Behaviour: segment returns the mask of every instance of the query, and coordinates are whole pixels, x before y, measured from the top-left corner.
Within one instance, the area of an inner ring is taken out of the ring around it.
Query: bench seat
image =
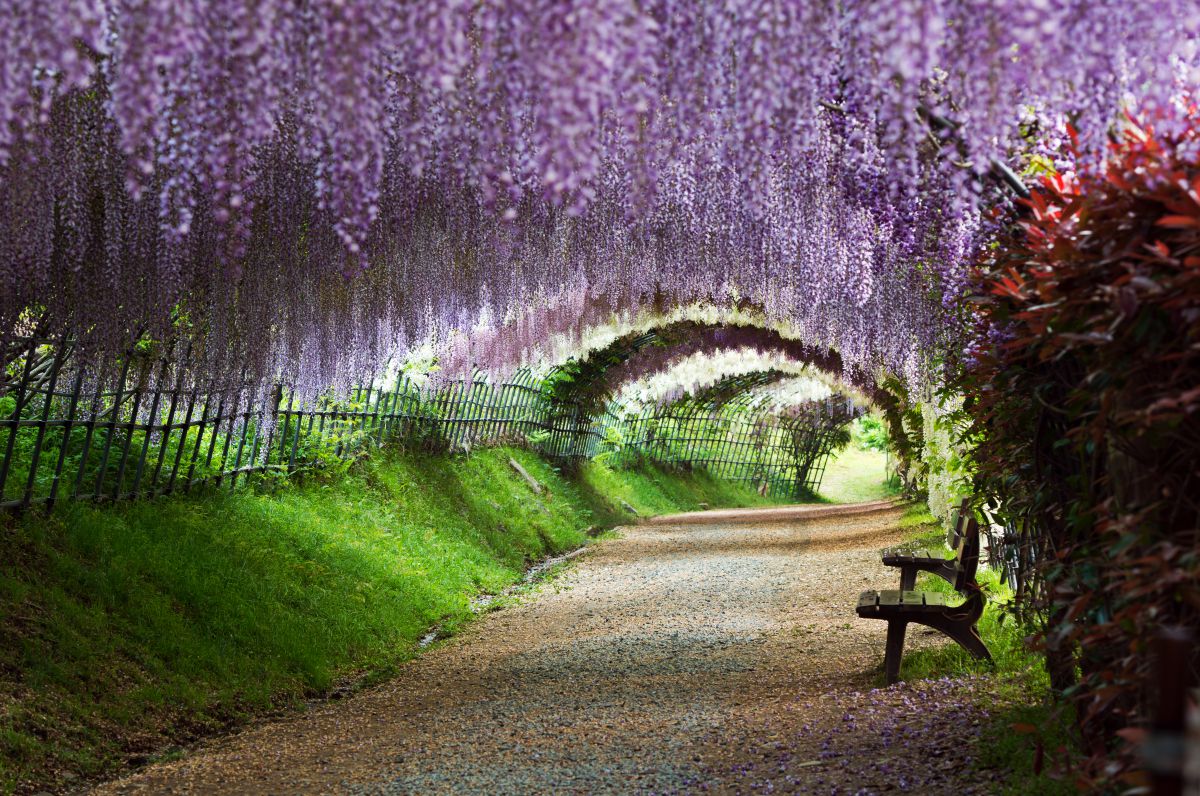
[[[888,622],[885,652],[885,674],[887,684],[892,684],[898,680],[907,625],[912,622],[940,630],[978,659],[991,661],[991,657],[978,632],[976,623],[982,614],[985,603],[982,591],[976,585],[962,604],[951,604],[946,594],[938,592],[889,590],[862,592],[856,610],[859,618],[884,620]]]
[[[885,590],[881,591],[866,591],[860,596],[857,608],[859,615],[872,614],[881,615],[919,613],[944,610],[947,606],[947,595],[937,592]]]
[[[894,561],[902,570],[901,589],[865,591],[860,595],[856,609],[859,618],[887,620],[884,668],[887,685],[898,681],[907,626],[915,622],[941,631],[978,659],[991,661],[991,657],[978,632],[977,625],[985,606],[985,597],[975,578],[979,557],[979,525],[964,505],[953,532],[956,537],[956,553],[953,559],[913,553],[907,547],[904,552],[885,551],[884,564]],[[955,595],[913,589],[916,573],[923,570],[933,572],[947,580],[965,599],[958,601]]]

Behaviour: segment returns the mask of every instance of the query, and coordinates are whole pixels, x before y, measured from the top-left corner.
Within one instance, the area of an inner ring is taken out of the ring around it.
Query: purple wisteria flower
[[[184,331],[203,340],[201,369],[286,379],[309,393],[344,381],[430,340],[468,360],[485,357],[470,340],[496,340],[485,356],[496,368],[531,359],[556,335],[575,337],[612,317],[691,306],[744,308],[807,344],[837,350],[848,368],[865,374],[885,369],[919,383],[938,349],[958,342],[956,301],[965,288],[968,260],[995,232],[978,211],[1003,198],[982,176],[996,159],[1020,170],[1031,156],[1056,151],[1068,117],[1076,124],[1083,158],[1101,157],[1106,133],[1127,107],[1163,114],[1195,97],[1200,19],[1194,0],[1012,0],[1008,2],[821,0],[532,0],[412,2],[408,0],[145,0],[11,0],[0,7],[0,325],[6,335],[37,315],[46,329],[111,354],[139,335]]]

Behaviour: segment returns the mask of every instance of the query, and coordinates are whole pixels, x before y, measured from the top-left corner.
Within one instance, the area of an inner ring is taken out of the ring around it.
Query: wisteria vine
[[[871,374],[848,368],[836,351],[806,345],[801,341],[786,338],[776,330],[750,325],[732,324],[711,326],[685,322],[669,325],[655,332],[660,339],[607,371],[605,379],[610,389],[631,398],[643,387],[654,381],[658,388],[687,389],[689,383],[704,379],[701,374],[706,370],[712,370],[713,380],[731,373],[773,369],[799,373],[802,369],[813,377],[837,384],[840,390],[849,390],[873,397],[876,390]],[[698,369],[691,378],[676,372],[679,367],[693,363]],[[705,359],[715,361],[719,356],[724,359],[718,367],[706,367]],[[762,359],[779,363],[778,367],[763,366]]]
[[[406,0],[10,0],[0,13],[0,335],[36,328],[114,353],[141,336],[188,335],[212,374],[241,370],[257,380],[284,377],[311,391],[363,373],[420,341],[456,339],[525,323],[533,339],[579,330],[587,318],[701,302],[754,309],[812,344],[835,348],[852,366],[920,378],[932,353],[947,343],[969,256],[989,235],[979,218],[981,175],[994,158],[1016,163],[1074,122],[1083,154],[1095,156],[1121,109],[1133,105],[1166,115],[1196,87],[1200,14],[1193,0],[1009,0],[895,0],[532,0],[413,2]],[[930,130],[929,112],[954,120],[954,129]],[[501,349],[492,359],[516,361],[523,352]]]
[[[782,356],[765,354],[749,349],[733,349],[697,353],[672,361],[663,369],[623,386],[615,400],[626,408],[665,405],[695,393],[727,377],[759,372],[781,373],[781,380],[765,388],[755,387],[752,403],[762,403],[766,408],[776,410],[829,397],[834,390],[808,366]]]

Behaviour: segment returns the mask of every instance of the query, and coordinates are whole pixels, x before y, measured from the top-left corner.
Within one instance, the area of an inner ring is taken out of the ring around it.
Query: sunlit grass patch
[[[898,527],[910,530],[910,541],[927,542],[934,545],[943,543],[946,537],[946,533],[930,511],[926,503],[922,501],[915,501],[907,506],[897,522]]]
[[[830,457],[825,470],[819,492],[822,497],[833,503],[846,503],[863,502],[891,497],[897,493],[896,486],[885,482],[886,474],[885,469],[886,457],[884,453],[874,450],[865,450],[852,444]]]
[[[704,507],[749,507],[775,505],[789,501],[761,496],[749,487],[717,478],[702,469],[677,471],[651,464],[629,469],[613,467],[598,461],[589,461],[580,470],[580,488],[591,492],[615,514],[627,521],[633,516],[621,505],[622,501],[632,507],[639,516],[645,516],[699,510]]]

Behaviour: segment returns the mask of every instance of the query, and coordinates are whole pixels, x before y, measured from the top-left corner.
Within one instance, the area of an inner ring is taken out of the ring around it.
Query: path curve
[[[744,508],[708,510],[657,516],[642,521],[647,525],[702,525],[725,524],[757,524],[798,521],[835,516],[842,517],[859,514],[891,511],[905,504],[895,499],[886,499],[854,504],[801,504],[749,509]]]
[[[894,586],[895,573],[880,566],[877,549],[900,539],[898,506],[861,505],[781,520],[778,510],[709,513],[706,523],[678,518],[639,525],[594,545],[568,572],[519,604],[493,612],[404,667],[392,682],[208,744],[177,761],[157,765],[98,789],[102,793],[589,793],[742,792],[873,793],[911,789],[925,794],[970,793],[989,778],[972,769],[970,746],[982,715],[970,681],[945,681],[873,691],[884,649],[882,624],[855,619],[853,608],[859,590]],[[908,648],[942,641],[916,632]]]

